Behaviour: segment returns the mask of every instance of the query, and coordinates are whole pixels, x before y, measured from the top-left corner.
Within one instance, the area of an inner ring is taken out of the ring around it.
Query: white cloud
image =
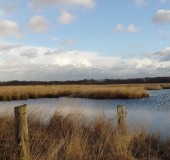
[[[151,58],[152,57],[156,57],[157,59],[157,61],[161,62],[165,62],[169,63],[170,59],[170,47],[166,47],[165,49],[157,52],[149,52],[145,54],[147,56],[145,57]]]
[[[50,48],[37,47],[27,46],[23,46],[17,47],[17,44],[14,44],[8,47],[7,47],[8,43],[3,45],[5,46],[1,45],[1,48],[10,48],[9,50],[3,50],[0,52],[1,56],[0,61],[0,80],[12,80],[16,79],[21,80],[68,80],[89,79],[120,78],[144,77],[149,76],[165,76],[170,74],[170,65],[169,61],[159,61],[166,57],[168,59],[170,48],[166,48],[165,50],[155,53],[148,53],[148,58],[134,58],[136,57],[123,58],[115,56],[105,57],[96,52],[84,51],[75,50],[69,51],[68,50],[64,51],[58,49],[54,50]],[[151,60],[149,56],[154,56],[158,57],[158,61]]]
[[[2,20],[0,17],[0,37],[9,36],[15,36],[15,38],[21,38],[22,36],[22,35],[19,28],[17,23],[13,21],[6,20]]]
[[[59,54],[63,52],[62,50],[56,50],[52,51],[48,51],[43,54],[45,55],[52,55]]]
[[[10,4],[6,6],[5,6],[4,10],[5,14],[8,14],[12,12],[16,9],[16,6],[12,5],[14,4]]]
[[[13,59],[9,59],[5,61],[3,61],[3,66],[1,63],[1,69],[2,69],[5,70],[3,69],[10,71],[10,70],[14,70],[18,68],[19,67],[19,63]]]
[[[95,4],[94,0],[34,0],[32,5],[36,7],[36,8],[40,8],[46,6],[50,6],[63,4],[78,5],[84,6],[90,8],[94,7],[95,5]]]
[[[74,44],[76,42],[72,39],[68,40],[61,42],[61,45],[65,45]]]
[[[37,15],[37,16],[32,17],[29,22],[29,28],[32,32],[37,33],[41,33],[47,31],[48,29],[49,23],[48,25],[48,21],[42,14],[41,16]]]
[[[144,0],[135,0],[135,4],[139,6],[146,5],[146,1]]]
[[[74,15],[69,13],[66,11],[62,11],[61,16],[60,15],[57,19],[57,22],[60,24],[68,24],[77,19],[75,15],[74,17]]]
[[[138,31],[139,29],[132,24],[130,24],[127,28],[127,29],[129,32],[133,32],[134,33]]]
[[[162,24],[169,23],[170,21],[170,10],[158,10],[155,16],[152,18],[152,22],[155,24]]]
[[[37,50],[35,49],[30,49],[26,50],[19,55],[25,57],[30,58],[34,58],[38,56]]]
[[[154,55],[153,54],[152,52],[148,52],[144,55],[148,58],[150,58]]]
[[[133,32],[134,33],[138,31],[139,29],[132,24],[131,23],[128,27],[124,27],[122,24],[118,24],[114,31],[117,32],[124,31]]]
[[[0,6],[1,10],[1,14],[4,16],[5,16],[13,12],[16,8],[16,6],[11,3],[7,3],[9,4],[5,4],[2,6]]]
[[[159,61],[162,61],[160,62],[165,61],[170,61],[170,47],[166,47],[165,49],[157,52],[153,53],[153,55],[158,57]]]
[[[2,66],[4,62],[0,57],[0,66]]]
[[[0,45],[0,51],[8,51],[12,49],[22,47],[22,45],[18,44],[3,44],[5,45],[1,44]]]
[[[119,24],[118,24],[115,30],[115,32],[117,32],[125,30],[125,27],[123,25]]]

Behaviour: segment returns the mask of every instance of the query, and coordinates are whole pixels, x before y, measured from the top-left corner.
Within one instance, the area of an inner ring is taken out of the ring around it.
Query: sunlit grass
[[[149,95],[148,91],[146,90],[150,90],[170,89],[170,84],[122,84],[118,85],[50,85],[44,86],[46,85],[20,86],[1,86],[0,89],[0,99],[1,101],[22,100],[30,99],[43,98],[54,98],[63,97],[80,98],[101,99],[132,99],[148,97]]]
[[[139,86],[127,85],[129,86],[123,85],[52,85],[48,86],[38,85],[36,86],[6,86],[0,87],[0,99],[1,101],[20,100],[30,99],[43,98],[52,98],[65,97],[80,98],[101,99],[115,99],[119,98],[124,99],[133,99],[147,97],[149,96],[148,92],[145,90],[143,86]]]
[[[144,129],[134,131],[132,130],[123,135],[118,133],[114,122],[101,117],[97,117],[91,121],[90,126],[81,122],[83,118],[81,114],[69,114],[66,116],[61,116],[60,112],[56,112],[49,122],[48,124],[43,122],[44,115],[41,112],[36,115],[32,114],[33,112],[28,115],[28,120],[30,143],[31,159],[36,160],[59,160],[63,159],[74,160],[123,160],[148,159],[155,159],[170,160],[170,138],[163,142],[160,141],[159,134],[155,133],[148,135]],[[4,116],[0,118],[0,159],[4,160],[9,159],[18,160],[16,156],[14,125],[14,117]]]

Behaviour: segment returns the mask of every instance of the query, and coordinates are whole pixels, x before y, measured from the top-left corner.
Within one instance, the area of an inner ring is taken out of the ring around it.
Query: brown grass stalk
[[[119,134],[116,127],[111,122],[104,118],[98,117],[91,121],[91,125],[88,125],[81,123],[82,115],[72,114],[68,115],[64,117],[59,114],[59,112],[56,112],[48,124],[43,123],[43,115],[44,114],[40,113],[41,116],[37,115],[35,116],[41,118],[35,118],[33,114],[29,114],[28,119],[29,133],[30,139],[31,159],[38,160],[60,160],[64,159],[71,160],[113,160],[123,160],[148,159],[170,160],[170,138],[163,142],[161,142],[158,134],[147,134],[145,130],[142,129],[137,131],[128,131],[127,134]],[[0,118],[0,159],[4,160],[9,159],[17,160],[16,155],[15,143],[14,134],[14,118],[12,117],[4,116]]]

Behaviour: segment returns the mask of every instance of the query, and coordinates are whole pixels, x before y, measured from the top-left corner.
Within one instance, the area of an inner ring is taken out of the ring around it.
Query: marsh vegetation
[[[140,98],[149,97],[149,92],[148,94],[147,90],[153,90],[168,89],[170,88],[170,84],[132,84],[134,85],[127,84],[121,85],[41,85],[21,86],[1,86],[0,89],[0,99],[1,101],[22,100],[30,99],[43,98],[55,98],[64,97],[79,98],[100,99],[135,99]]]
[[[120,160],[150,159],[169,160],[170,158],[170,138],[164,141],[160,141],[159,133],[147,134],[144,128],[138,129],[129,130],[126,134],[121,134],[117,132],[117,128],[113,120],[108,120],[102,115],[97,117],[92,120],[90,124],[83,123],[83,115],[79,114],[69,114],[66,116],[61,116],[59,112],[56,111],[52,118],[50,119],[49,123],[43,123],[43,114],[35,115],[34,111],[28,115],[28,126],[30,141],[31,159],[38,160],[42,160],[46,159],[53,160],[59,160],[63,159],[74,160],[101,160],[99,159],[107,160],[111,159]],[[0,117],[0,159],[4,160],[8,159],[12,159],[16,160],[16,152],[14,124],[14,120],[13,116],[4,115]]]
[[[4,86],[0,87],[0,99],[1,101],[20,100],[32,99],[41,98],[49,98],[68,97],[77,98],[77,97],[81,98],[102,99],[114,99],[118,98],[127,99],[137,98],[148,97],[149,95],[147,91],[142,87],[138,86],[125,86],[119,85],[121,86],[115,85],[52,85],[48,86],[38,85],[36,86]]]

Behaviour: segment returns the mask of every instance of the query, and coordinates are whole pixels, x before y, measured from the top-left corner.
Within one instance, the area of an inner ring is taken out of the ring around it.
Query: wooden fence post
[[[30,160],[30,152],[29,141],[28,130],[27,121],[26,108],[26,104],[23,105],[19,106],[18,106],[14,108],[15,116],[15,135],[17,147],[18,159],[21,160]]]
[[[122,134],[125,134],[127,132],[126,117],[127,112],[126,111],[125,106],[121,105],[119,105],[118,107],[117,105],[117,109],[118,123],[118,132]]]

